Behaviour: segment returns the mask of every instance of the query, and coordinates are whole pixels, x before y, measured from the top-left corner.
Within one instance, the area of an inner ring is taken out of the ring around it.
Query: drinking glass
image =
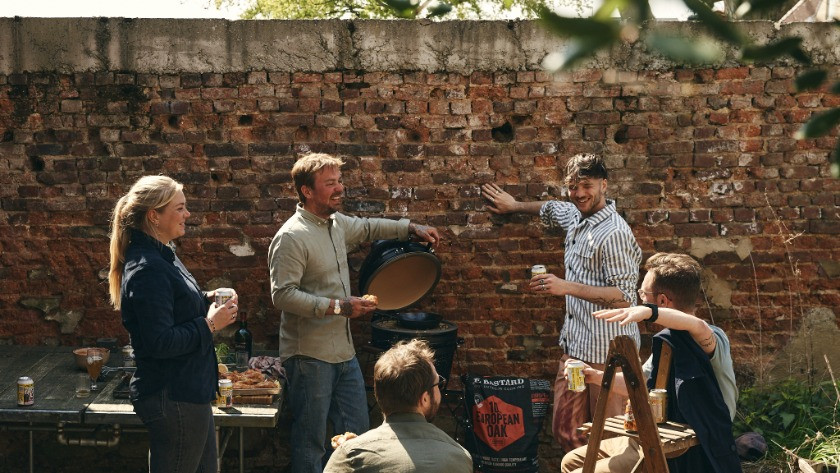
[[[90,385],[89,376],[83,373],[79,373],[76,385],[75,392],[77,398],[87,398],[90,394]]]
[[[87,369],[90,380],[90,389],[96,392],[99,388],[97,384],[97,380],[101,373],[104,362],[104,352],[102,349],[94,348],[89,348],[87,352]]]

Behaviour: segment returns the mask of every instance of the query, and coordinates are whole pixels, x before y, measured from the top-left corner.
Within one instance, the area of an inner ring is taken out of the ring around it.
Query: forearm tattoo
[[[714,343],[714,334],[712,334],[707,338],[705,339],[700,342],[701,347],[706,348],[711,347]]]
[[[353,308],[349,298],[343,298],[340,303],[341,311],[342,315],[349,317],[354,314],[353,313]]]
[[[626,302],[620,298],[596,298],[591,300],[592,303],[603,306],[609,308],[616,308],[619,303]]]

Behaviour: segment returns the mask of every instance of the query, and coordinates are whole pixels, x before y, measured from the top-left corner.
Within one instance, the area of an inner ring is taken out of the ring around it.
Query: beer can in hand
[[[649,394],[649,401],[651,408],[651,410],[655,423],[659,424],[667,422],[667,415],[666,411],[667,403],[667,391],[664,389],[653,389]]]
[[[34,382],[29,376],[24,376],[17,379],[18,396],[18,400],[17,402],[19,406],[28,406],[33,405],[35,401]]]
[[[547,271],[546,266],[542,265],[533,265],[531,269],[531,277],[547,274]]]
[[[217,307],[224,305],[228,300],[232,298],[234,294],[233,290],[229,289],[217,289],[215,293],[215,302]]]
[[[582,392],[586,390],[585,377],[583,372],[584,368],[584,363],[578,360],[574,360],[567,363],[565,369],[566,373],[568,390],[576,392]]]

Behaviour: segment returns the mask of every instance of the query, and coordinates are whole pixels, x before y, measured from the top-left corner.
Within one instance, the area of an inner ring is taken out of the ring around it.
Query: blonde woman
[[[110,270],[109,279],[111,302],[121,312],[123,324],[130,334],[136,360],[136,371],[130,383],[130,397],[136,413],[149,430],[149,472],[216,472],[217,456],[214,424],[211,404],[216,395],[218,373],[212,334],[235,321],[237,310],[237,295],[218,308],[211,303],[216,291],[204,293],[173,251],[172,241],[184,235],[186,219],[190,216],[181,184],[166,176],[147,176],[139,179],[117,203],[113,215],[110,248]]]

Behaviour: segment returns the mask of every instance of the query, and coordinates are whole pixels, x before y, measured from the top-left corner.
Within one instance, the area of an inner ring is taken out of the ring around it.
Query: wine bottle
[[[234,340],[236,364],[237,369],[243,370],[248,368],[248,362],[252,355],[252,336],[247,327],[247,321],[244,313],[240,313],[239,316],[240,317],[239,328],[234,335]]]

